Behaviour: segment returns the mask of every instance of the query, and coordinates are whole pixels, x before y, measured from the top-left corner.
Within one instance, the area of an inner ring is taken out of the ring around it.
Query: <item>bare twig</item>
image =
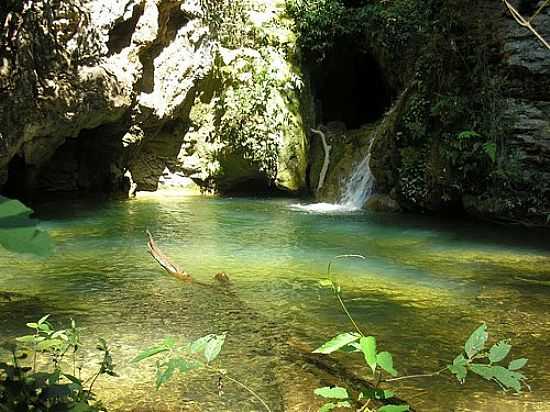
[[[317,193],[320,191],[324,184],[324,183],[330,162],[330,158],[331,146],[327,142],[325,134],[320,130],[315,129],[311,129],[312,132],[320,136],[323,145],[324,153],[324,159],[322,167],[319,178],[317,189]]]
[[[546,5],[547,5],[548,1],[545,2],[529,20],[525,19],[511,3],[507,0],[502,0],[510,12],[512,16],[516,21],[520,25],[530,30],[544,46],[550,50],[550,45],[534,28],[531,24],[531,20],[539,14]]]

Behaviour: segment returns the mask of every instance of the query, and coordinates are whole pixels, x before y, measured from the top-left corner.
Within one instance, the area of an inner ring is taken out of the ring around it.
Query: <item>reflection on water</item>
[[[40,218],[57,242],[57,254],[46,260],[24,258],[0,251],[0,291],[14,292],[10,300],[0,298],[0,339],[24,334],[24,323],[50,312],[59,322],[74,317],[85,329],[83,333],[92,345],[94,336],[103,336],[111,342],[120,378],[105,379],[98,387],[99,394],[114,411],[249,411],[262,409],[245,391],[226,383],[224,396],[220,399],[216,388],[217,376],[199,373],[179,378],[158,392],[154,391],[151,365],[135,367],[128,361],[145,347],[170,335],[186,342],[208,333],[229,332],[221,358],[222,366],[265,398],[275,411],[308,411],[320,404],[311,393],[314,387],[335,382],[300,363],[287,341],[298,341],[305,347],[314,347],[328,337],[351,328],[329,292],[319,288],[317,280],[325,275],[329,259],[340,254],[363,254],[367,261],[337,261],[334,268],[351,311],[367,331],[377,336],[381,347],[394,353],[398,372],[410,374],[435,370],[454,358],[468,334],[482,321],[488,322],[491,338],[512,337],[513,354],[530,358],[526,371],[534,392],[518,395],[500,394],[493,385],[472,378],[463,387],[450,379],[405,381],[395,387],[402,398],[411,400],[418,410],[449,411],[543,411],[550,410],[550,375],[543,365],[550,354],[550,301],[550,264],[547,235],[464,222],[454,223],[425,218],[363,213],[320,213],[295,207],[292,200],[232,199],[189,197],[92,204],[84,202],[51,203],[38,206]],[[150,230],[163,250],[197,279],[213,286],[212,274],[223,270],[231,276],[232,286],[228,289],[181,283],[164,274],[146,252],[144,230]],[[82,354],[87,368],[94,365],[97,354]]]

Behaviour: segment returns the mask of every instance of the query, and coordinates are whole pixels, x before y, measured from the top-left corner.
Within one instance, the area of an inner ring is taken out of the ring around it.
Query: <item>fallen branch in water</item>
[[[198,281],[194,281],[190,274],[186,272],[174,263],[159,248],[153,238],[151,233],[146,229],[146,233],[148,236],[148,250],[151,255],[164,270],[176,278],[185,282],[193,282],[202,286],[209,286],[209,285]],[[214,279],[222,286],[227,286],[231,284],[229,277],[225,272],[219,272],[214,275]]]
[[[159,249],[150,232],[146,230],[149,239],[147,244],[149,252],[152,256],[166,272],[181,280],[188,282],[192,282],[192,277],[187,273],[181,269],[175,264]]]

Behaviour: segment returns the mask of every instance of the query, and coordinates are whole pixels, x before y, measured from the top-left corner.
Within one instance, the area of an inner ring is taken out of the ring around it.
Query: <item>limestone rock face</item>
[[[167,175],[191,178],[208,188],[229,190],[250,178],[267,187],[275,186],[292,191],[300,191],[305,185],[307,142],[298,105],[298,91],[290,90],[268,96],[267,105],[256,111],[259,117],[276,112],[284,119],[276,144],[264,148],[262,156],[271,158],[274,166],[268,173],[262,163],[242,152],[240,144],[221,135],[224,130],[203,128],[197,137],[197,127],[189,117],[194,106],[208,104],[219,120],[226,114],[218,100],[248,81],[245,69],[233,83],[222,79],[218,71],[226,66],[220,59],[222,44],[217,28],[208,24],[207,12],[197,0],[94,0],[84,3],[72,0],[81,7],[82,14],[68,7],[65,27],[57,20],[41,41],[45,44],[58,44],[59,48],[32,48],[31,31],[37,29],[29,23],[22,26],[26,29],[16,40],[6,37],[8,54],[0,60],[0,97],[0,185],[14,195],[23,195],[42,190],[76,190],[109,191],[127,190],[130,175],[137,190],[155,190]],[[300,81],[300,71],[288,61],[282,51],[294,47],[287,23],[279,23],[282,6],[260,0],[255,0],[247,14],[247,24],[270,39],[273,58],[262,57],[272,79],[286,83]],[[256,45],[245,37],[246,46],[232,45],[229,49],[254,55]],[[35,59],[46,62],[43,70],[37,70],[27,58],[31,50],[39,54]],[[262,142],[249,142],[251,147],[261,147]],[[266,129],[257,135],[266,137],[271,131]],[[55,27],[63,27],[64,33],[56,32]],[[215,167],[230,159],[224,168]],[[223,151],[217,146],[223,141]]]

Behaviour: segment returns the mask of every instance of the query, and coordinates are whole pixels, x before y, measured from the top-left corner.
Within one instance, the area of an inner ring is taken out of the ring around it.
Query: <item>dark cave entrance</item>
[[[123,133],[118,125],[106,125],[93,129],[82,130],[76,138],[68,138],[62,145],[58,147],[48,160],[39,165],[28,164],[22,154],[16,154],[10,161],[8,165],[8,177],[0,192],[7,197],[28,201],[42,198],[49,193],[87,193],[97,195],[125,192],[128,188],[128,183],[124,175],[121,138]]]
[[[332,122],[340,122],[345,124],[347,129],[357,129],[363,125],[380,119],[391,104],[395,94],[388,84],[380,66],[373,57],[368,54],[357,51],[357,47],[352,45],[338,44],[326,56],[322,63],[315,66],[312,71],[312,83],[316,109],[316,116],[319,123],[326,124]]]

